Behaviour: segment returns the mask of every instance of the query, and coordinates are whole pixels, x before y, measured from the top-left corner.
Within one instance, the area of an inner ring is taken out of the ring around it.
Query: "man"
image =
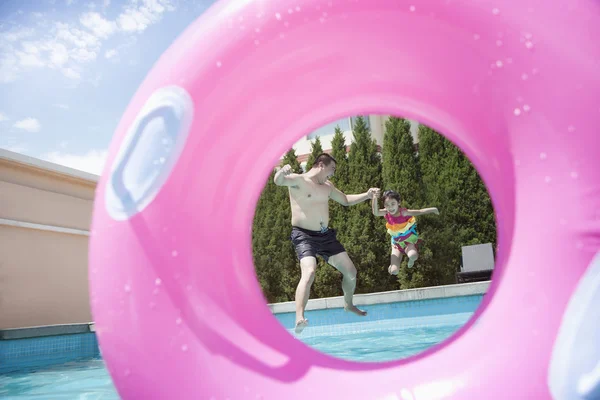
[[[291,220],[292,230],[290,238],[295,248],[301,267],[301,277],[295,294],[296,308],[296,321],[295,332],[299,335],[309,322],[303,315],[308,301],[311,287],[314,280],[317,263],[316,256],[318,255],[343,274],[342,288],[344,293],[345,305],[344,309],[360,316],[365,316],[366,312],[359,309],[353,304],[353,296],[356,286],[356,268],[342,245],[337,239],[335,230],[328,227],[329,219],[329,198],[345,206],[354,205],[372,198],[377,189],[372,188],[362,194],[346,195],[336,188],[328,179],[334,174],[336,167],[336,160],[331,156],[325,153],[316,158],[312,169],[302,174],[293,174],[290,165],[285,165],[275,174],[274,179],[275,184],[288,187],[292,214]]]

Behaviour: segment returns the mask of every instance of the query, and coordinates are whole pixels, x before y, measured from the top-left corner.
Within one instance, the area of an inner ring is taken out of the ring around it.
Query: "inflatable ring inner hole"
[[[311,120],[310,116],[296,126],[291,127],[283,137],[279,139],[278,155],[276,159],[268,159],[269,163],[262,181],[268,184],[267,179],[271,179],[272,168],[282,166],[283,155],[298,142],[319,128],[352,115],[360,115],[395,116],[409,120],[416,121],[443,136],[465,156],[483,182],[488,195],[491,199],[494,216],[494,227],[496,235],[496,246],[493,250],[494,254],[494,269],[493,276],[486,294],[469,318],[458,328],[437,343],[410,355],[373,362],[355,359],[351,357],[339,357],[326,351],[322,352],[310,343],[305,343],[300,335],[294,338],[295,315],[293,310],[287,310],[288,318],[280,319],[273,315],[270,309],[267,310],[275,324],[272,328],[281,331],[281,349],[292,348],[299,344],[310,354],[311,363],[329,365],[331,361],[345,363],[349,366],[358,363],[362,365],[379,366],[409,362],[429,355],[459,339],[470,327],[478,321],[488,304],[499,282],[508,246],[504,245],[511,236],[513,220],[498,220],[498,214],[504,210],[504,214],[510,215],[512,211],[512,193],[501,195],[494,193],[494,182],[502,176],[501,165],[509,165],[512,160],[506,147],[490,148],[487,141],[474,140],[468,126],[463,125],[455,118],[433,107],[428,108],[433,118],[427,116],[428,107],[420,105],[420,113],[408,106],[409,111],[395,107],[362,108],[334,114],[334,118],[318,113],[321,117]],[[252,259],[256,274],[256,281],[266,303],[270,303],[268,294],[264,293],[258,281],[260,272],[253,254]],[[275,186],[275,190],[285,191],[285,202],[290,206],[286,187]],[[300,268],[297,258],[293,258],[298,275],[294,285],[298,283]],[[268,187],[263,185],[254,197],[256,201]],[[310,326],[311,311],[307,311],[306,316]],[[257,213],[253,215],[252,226],[257,222]],[[361,260],[353,258],[354,263],[358,266]],[[257,211],[258,202],[254,202],[254,212]],[[386,256],[389,264],[389,251],[386,247]],[[361,275],[360,267],[357,267],[359,280]],[[382,266],[382,273],[386,273],[386,266]],[[441,206],[424,204],[422,208],[432,206]],[[350,147],[350,142],[346,139],[346,145]],[[258,249],[252,245],[252,252]],[[324,268],[318,264],[317,269]],[[482,135],[493,134],[489,132]],[[286,237],[282,240],[290,240]]]

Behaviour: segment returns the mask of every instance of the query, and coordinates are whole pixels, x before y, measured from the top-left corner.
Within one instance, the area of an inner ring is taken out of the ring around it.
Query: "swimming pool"
[[[20,373],[12,373],[0,376],[0,398],[7,400],[49,399],[58,400],[66,399],[107,400],[119,399],[118,395],[102,359],[94,359],[85,361],[68,363],[58,366],[50,367],[35,371]]]
[[[364,362],[379,362],[397,360],[417,354],[448,338],[468,321],[473,313],[458,313],[442,316],[433,316],[421,318],[413,318],[393,319],[354,324],[344,327],[345,334],[321,334],[303,338],[304,343],[324,353],[343,359]]]
[[[422,300],[411,302],[372,305],[363,307],[369,312],[368,317],[355,317],[338,309],[325,309],[308,312],[307,317],[311,323],[298,338],[308,345],[320,351],[343,359],[367,362],[388,361],[407,357],[418,353],[448,338],[469,320],[483,296],[479,295],[439,299]],[[99,400],[120,399],[102,360],[97,358],[36,369],[25,372],[16,372],[0,375],[0,398],[8,400],[45,399],[74,399]],[[290,332],[294,319],[294,313],[282,313],[274,315]]]

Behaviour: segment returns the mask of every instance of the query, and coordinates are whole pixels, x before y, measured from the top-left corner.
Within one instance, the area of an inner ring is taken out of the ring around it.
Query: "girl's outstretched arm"
[[[416,210],[404,210],[403,213],[404,216],[416,216],[428,214],[434,214],[439,215],[439,211],[437,208],[433,207],[431,208],[427,208]]]

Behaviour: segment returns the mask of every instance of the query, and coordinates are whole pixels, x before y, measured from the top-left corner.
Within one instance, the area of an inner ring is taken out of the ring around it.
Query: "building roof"
[[[0,162],[2,161],[39,170],[45,172],[49,172],[69,178],[74,178],[97,183],[100,176],[86,172],[47,161],[37,158],[25,155],[0,148]]]

